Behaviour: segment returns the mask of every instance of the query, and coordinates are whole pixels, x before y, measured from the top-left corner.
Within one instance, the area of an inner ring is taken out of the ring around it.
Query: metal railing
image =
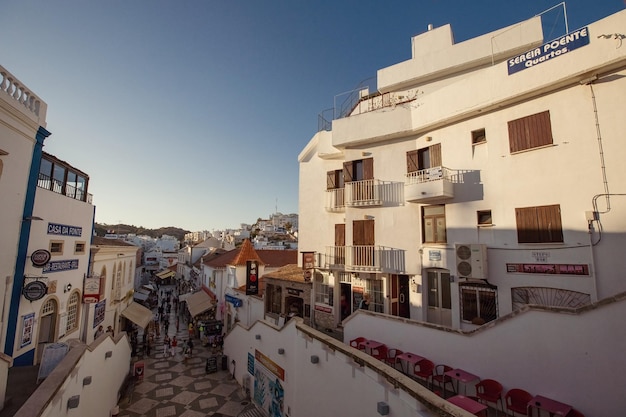
[[[340,269],[348,271],[401,273],[405,271],[405,251],[401,249],[372,245],[357,245],[355,246],[332,246],[326,247],[325,253],[318,256],[318,265],[323,268],[332,269]]]
[[[345,205],[350,206],[365,206],[380,205],[382,204],[381,191],[382,182],[376,179],[370,179],[368,180],[354,181],[345,183]]]
[[[455,171],[454,171],[442,166],[428,168],[417,171],[411,172],[406,174],[406,184],[415,184],[428,182],[433,181],[444,180],[452,181],[455,175]]]
[[[326,201],[325,206],[327,211],[335,212],[339,212],[345,210],[345,188],[337,188],[335,189],[327,189],[325,195],[326,193]]]
[[[58,194],[64,195],[70,198],[86,202],[91,204],[93,196],[82,189],[52,178],[42,173],[39,173],[37,185],[38,187],[46,189]]]

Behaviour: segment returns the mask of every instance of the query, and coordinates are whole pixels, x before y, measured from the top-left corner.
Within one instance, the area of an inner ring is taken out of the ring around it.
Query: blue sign
[[[226,294],[225,296],[225,300],[230,303],[233,304],[234,307],[241,307],[242,305],[242,300],[236,297]]]
[[[53,223],[48,223],[48,229],[47,233],[50,234],[67,236],[80,237],[82,234],[82,227],[66,225],[59,224]]]
[[[78,269],[79,265],[79,259],[72,259],[74,260],[52,261],[50,262],[43,267],[43,272],[46,273],[58,272],[62,271],[73,270]]]
[[[508,60],[508,74],[510,75],[525,69],[547,61],[567,53],[578,48],[589,44],[590,40],[587,26],[544,44],[541,46],[512,58]]]

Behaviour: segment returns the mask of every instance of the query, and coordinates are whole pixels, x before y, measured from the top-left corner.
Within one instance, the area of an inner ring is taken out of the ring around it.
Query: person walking
[[[174,335],[171,341],[171,355],[173,358],[176,354],[177,346],[178,342],[176,336]]]
[[[188,340],[185,340],[183,347],[183,364],[187,364],[187,360],[188,360],[190,356],[189,351],[189,345]]]
[[[169,350],[171,341],[170,340],[169,336],[166,334],[165,333],[164,342],[164,349],[163,354],[164,352],[164,357],[168,357],[169,355]]]

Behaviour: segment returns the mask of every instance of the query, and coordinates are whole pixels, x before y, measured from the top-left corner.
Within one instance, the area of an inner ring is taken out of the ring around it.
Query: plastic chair
[[[386,359],[385,357],[385,362],[396,370],[398,361],[397,356],[403,353],[403,351],[395,348],[388,349]]]
[[[440,364],[435,366],[433,373],[431,377],[431,387],[435,388],[434,387],[435,381],[445,394],[445,385],[450,384],[452,388],[452,392],[456,393],[455,385],[451,377],[445,375],[445,373],[453,369],[454,368],[444,364]]]
[[[508,391],[505,395],[505,402],[507,410],[513,412],[514,417],[516,412],[526,416],[528,415],[528,408],[527,410],[528,402],[534,397],[530,393],[526,391],[521,389],[513,388]]]
[[[363,342],[367,340],[366,338],[362,337],[358,337],[350,341],[350,346],[357,349],[361,350],[365,350],[364,349],[359,346],[361,342]]]
[[[427,359],[423,359],[415,364],[413,374],[419,379],[423,379],[427,388],[431,378],[433,374],[434,368],[435,366],[433,362]]]
[[[499,401],[504,414],[504,408],[501,395],[503,390],[503,386],[497,381],[492,379],[484,379],[476,384],[476,395],[481,402],[488,403],[496,403],[496,416],[498,413],[497,405]]]
[[[372,350],[371,355],[373,357],[379,360],[384,361],[385,361],[388,355],[388,348],[384,345],[379,347]]]

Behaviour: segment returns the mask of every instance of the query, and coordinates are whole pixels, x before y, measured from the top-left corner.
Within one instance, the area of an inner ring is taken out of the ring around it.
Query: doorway
[[[410,318],[409,286],[409,279],[407,275],[390,275],[391,315],[406,318]]]
[[[340,283],[340,290],[341,291],[340,298],[340,308],[341,306],[340,315],[340,319],[341,323],[345,319],[352,314],[352,307],[351,298],[352,300],[351,291],[351,285],[348,283]]]
[[[428,304],[427,319],[428,322],[450,327],[452,324],[451,299],[450,278],[450,274],[448,270],[443,270],[435,269],[426,271],[427,283]]]
[[[46,344],[53,343],[55,342],[55,335],[57,311],[57,303],[55,299],[49,299],[42,307],[40,316],[39,325],[36,364],[40,363],[44,350]]]

